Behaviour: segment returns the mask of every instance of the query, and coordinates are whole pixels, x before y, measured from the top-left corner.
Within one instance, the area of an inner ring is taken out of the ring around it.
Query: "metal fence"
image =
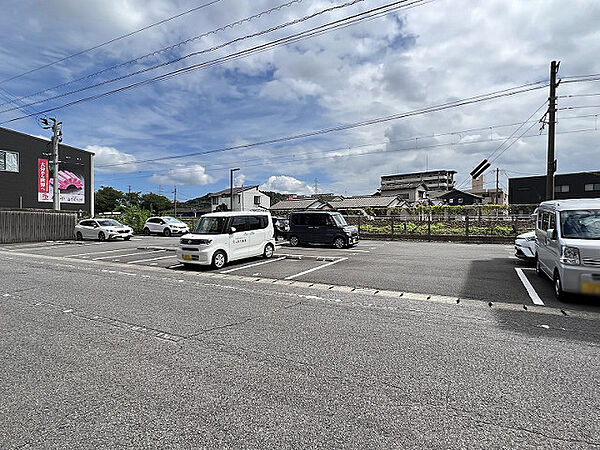
[[[511,242],[517,235],[534,229],[534,222],[530,216],[470,216],[447,217],[439,216],[404,216],[400,217],[386,216],[369,218],[358,216],[346,216],[347,223],[358,226],[360,236],[385,239],[448,240],[463,241],[500,242]]]
[[[16,210],[0,210],[0,243],[31,242],[36,242],[48,240],[56,240],[73,239],[74,231],[77,219],[77,214],[71,212],[47,210],[37,210],[20,209]]]

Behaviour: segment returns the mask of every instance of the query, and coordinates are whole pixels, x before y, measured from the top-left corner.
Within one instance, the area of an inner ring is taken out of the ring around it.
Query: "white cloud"
[[[116,172],[125,173],[137,171],[136,159],[133,155],[119,150],[115,148],[97,145],[87,145],[85,150],[95,153],[94,160],[95,170],[102,172]],[[101,167],[106,165],[111,167]]]
[[[150,177],[149,181],[155,184],[184,185],[194,186],[195,185],[203,185],[211,183],[215,181],[213,177],[207,174],[205,169],[202,165],[196,164],[186,166],[180,166],[169,170],[161,174],[155,174]]]
[[[239,173],[234,178],[234,184],[236,187],[240,187],[244,185],[246,180],[246,175]]]
[[[314,189],[306,183],[293,177],[284,175],[280,175],[278,176],[270,176],[267,182],[261,185],[260,189],[264,191],[272,191],[284,193],[309,194],[314,194]]]

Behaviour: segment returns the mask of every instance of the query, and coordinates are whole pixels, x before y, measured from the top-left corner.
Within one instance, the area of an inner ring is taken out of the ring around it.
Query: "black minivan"
[[[357,244],[359,239],[357,227],[348,225],[343,216],[339,212],[325,211],[305,211],[305,212],[290,213],[290,228],[288,233],[289,241],[292,246],[297,246],[302,243],[308,243],[327,244],[332,245],[337,248],[342,248]]]

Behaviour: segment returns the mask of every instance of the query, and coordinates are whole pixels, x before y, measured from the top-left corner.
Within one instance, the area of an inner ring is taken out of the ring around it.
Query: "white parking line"
[[[530,297],[534,304],[544,306],[543,302],[529,281],[523,272],[521,268],[515,268],[516,272],[527,291]]]
[[[93,260],[97,260],[113,258],[120,258],[129,256],[133,256],[137,255],[155,253],[159,252],[163,252],[166,250],[151,250],[153,251],[143,252],[139,252],[120,255],[111,255],[94,258],[91,259]]]
[[[127,264],[131,264],[143,262],[154,261],[163,259],[174,258],[177,256],[175,255],[169,255],[167,256],[163,256],[154,258],[150,258],[138,260],[131,261],[127,262]]]
[[[316,267],[302,272],[297,274],[286,277],[285,280],[290,280],[295,278],[312,272],[340,262],[348,259],[347,257],[343,257],[343,258],[338,259]]]
[[[261,265],[286,259],[286,257],[279,257],[281,258],[270,259],[263,261],[255,263],[249,264],[243,266],[237,267],[223,271],[219,272],[223,274],[228,273],[230,273],[239,270],[252,267]]]
[[[85,256],[90,255],[107,253],[116,252],[120,251],[127,250],[127,248],[124,249],[122,248],[118,249],[108,250],[103,251],[81,253],[68,255],[62,256],[66,258],[80,256]]]

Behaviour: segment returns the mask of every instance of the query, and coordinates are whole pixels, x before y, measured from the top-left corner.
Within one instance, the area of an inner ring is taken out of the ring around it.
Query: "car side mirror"
[[[547,238],[550,240],[556,240],[557,238],[557,233],[556,229],[548,229],[547,232]]]
[[[234,227],[230,227],[230,234],[232,234],[236,232],[236,228]]]

